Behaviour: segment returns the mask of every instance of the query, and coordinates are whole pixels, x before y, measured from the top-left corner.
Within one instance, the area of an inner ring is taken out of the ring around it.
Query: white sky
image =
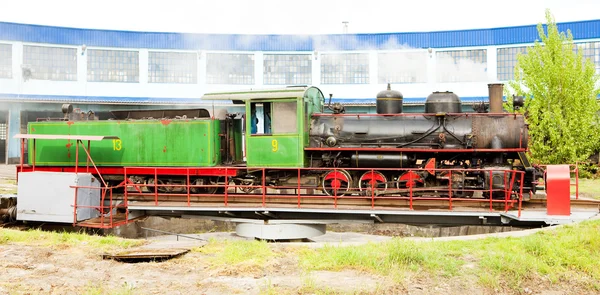
[[[349,21],[349,33],[430,31],[496,27],[535,24],[544,21],[545,8],[549,8],[558,22],[600,19],[600,0],[504,0],[496,1],[474,0],[386,0],[304,0],[296,1],[274,0],[208,0],[204,1],[178,0],[97,0],[93,1],[79,0],[0,0],[0,21],[73,27],[142,31],[212,33],[269,34],[319,34],[342,33],[342,21]]]

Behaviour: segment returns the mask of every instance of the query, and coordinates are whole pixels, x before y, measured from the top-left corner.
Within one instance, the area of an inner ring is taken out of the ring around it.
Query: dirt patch
[[[188,253],[181,257],[162,262],[126,263],[102,259],[102,252],[82,246],[64,247],[50,247],[7,244],[0,246],[0,294],[193,294],[251,294],[272,293],[295,294],[302,293],[301,289],[307,286],[312,290],[330,290],[344,293],[359,290],[365,291],[376,286],[378,278],[350,271],[334,272],[319,271],[308,274],[303,273],[298,266],[298,259],[291,255],[281,256],[255,271],[245,272],[234,267],[218,268],[211,267],[207,262],[210,255],[194,252]]]
[[[180,257],[161,262],[126,263],[102,259],[103,252],[84,245],[68,246],[35,246],[19,244],[0,244],[0,294],[324,294],[461,294],[516,294],[512,291],[482,287],[474,270],[467,262],[461,270],[467,274],[458,278],[434,277],[418,269],[403,273],[400,277],[382,276],[350,269],[338,271],[306,271],[299,265],[298,248],[272,247],[278,253],[274,258],[259,266],[254,265],[251,269],[244,269],[243,265],[212,265],[210,261],[214,254],[192,251]],[[538,278],[517,294],[547,294],[551,295],[566,294],[587,294],[584,290],[544,282],[543,278]]]

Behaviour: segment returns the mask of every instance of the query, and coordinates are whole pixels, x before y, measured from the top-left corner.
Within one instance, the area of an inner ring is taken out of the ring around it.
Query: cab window
[[[251,103],[251,134],[256,135],[281,134],[297,133],[297,105],[296,101],[290,101],[288,102],[273,102]]]

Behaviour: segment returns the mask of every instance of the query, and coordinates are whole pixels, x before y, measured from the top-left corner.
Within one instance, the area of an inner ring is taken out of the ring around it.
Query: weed
[[[11,243],[19,243],[33,245],[56,246],[66,246],[85,245],[95,249],[104,250],[119,248],[127,248],[145,243],[143,241],[124,239],[113,236],[104,237],[91,235],[83,233],[71,232],[48,232],[37,229],[23,231],[7,229],[0,229],[0,244]]]
[[[191,251],[209,255],[208,261],[211,268],[219,269],[221,274],[249,274],[262,272],[270,261],[278,256],[265,241],[219,241],[211,238],[206,246],[194,248]]]
[[[514,291],[522,289],[525,283],[544,277],[551,283],[575,281],[585,288],[595,290],[599,289],[600,271],[600,219],[540,232],[521,238],[490,238],[473,241],[427,242],[417,242],[398,238],[386,243],[344,247],[327,246],[319,249],[305,249],[300,252],[300,265],[306,270],[328,270],[337,271],[349,268],[390,276],[394,281],[401,284],[407,275],[417,273],[430,274],[447,277],[458,277],[476,276],[480,285],[492,289],[507,288]],[[469,261],[468,268],[462,267]]]
[[[600,179],[596,179],[580,178],[578,182],[579,194],[580,197],[591,198],[596,199],[600,199]],[[576,186],[572,185],[570,191],[573,196],[576,192]],[[575,185],[575,179],[571,179],[571,183]]]
[[[216,254],[216,260],[224,264],[235,265],[244,262],[254,262],[261,265],[274,256],[274,254],[267,242],[261,241],[238,241],[236,242],[226,241],[223,245],[222,251]]]

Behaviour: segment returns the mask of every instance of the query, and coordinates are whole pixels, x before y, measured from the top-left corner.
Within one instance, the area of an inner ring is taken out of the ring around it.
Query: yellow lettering
[[[118,151],[120,151],[122,148],[122,141],[119,139],[114,139],[113,142],[113,150]]]
[[[278,148],[278,141],[274,139],[273,141],[272,139],[272,150],[273,152],[277,152]]]

